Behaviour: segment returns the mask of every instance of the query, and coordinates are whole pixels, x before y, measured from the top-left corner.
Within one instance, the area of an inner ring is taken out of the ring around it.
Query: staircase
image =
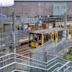
[[[72,68],[67,64],[71,63],[69,61],[65,61],[59,58],[55,58],[57,59],[54,59],[48,62],[47,65],[47,71],[50,72],[64,72],[70,68]]]

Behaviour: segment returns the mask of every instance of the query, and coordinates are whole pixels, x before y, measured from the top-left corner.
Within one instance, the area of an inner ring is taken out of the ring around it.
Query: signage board
[[[60,15],[58,16],[63,15],[67,13],[67,4],[65,3],[54,3],[53,6],[53,15]]]

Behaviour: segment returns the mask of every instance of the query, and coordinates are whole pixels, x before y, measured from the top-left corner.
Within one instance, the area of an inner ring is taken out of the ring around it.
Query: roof
[[[58,1],[56,2],[60,1],[62,2],[63,1],[68,1],[66,2],[72,1],[72,0],[14,0],[17,1],[42,1],[40,2],[45,1],[51,1],[49,2]]]
[[[39,30],[29,32],[31,33],[36,33],[43,34],[41,33],[45,34],[53,32],[56,32],[66,30],[65,28],[51,28],[53,29],[49,29]]]

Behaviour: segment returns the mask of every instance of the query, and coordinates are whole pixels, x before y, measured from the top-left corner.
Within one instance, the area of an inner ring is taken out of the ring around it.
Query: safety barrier
[[[8,71],[8,72],[13,71],[11,70],[16,69],[14,68],[18,66],[16,66],[17,64],[25,67],[26,66],[27,66],[33,69],[33,68],[42,70],[52,72],[65,72],[67,70],[72,69],[72,66],[70,64],[71,62],[66,60],[60,59],[58,56],[63,53],[63,55],[66,51],[67,53],[67,49],[72,46],[72,39],[68,39],[64,40],[61,40],[57,43],[54,42],[50,43],[52,42],[47,43],[42,46],[40,46],[42,47],[33,52],[31,58],[29,57],[23,56],[18,54],[10,53],[6,55],[1,56],[0,59],[0,70],[1,72],[5,72]],[[36,58],[34,58],[34,55],[36,52],[37,54]],[[45,59],[44,61],[45,57],[46,55],[46,61]],[[42,58],[43,60],[41,60]],[[7,70],[9,69],[9,71]],[[42,56],[44,57],[41,57]],[[10,67],[10,70],[9,68]]]
[[[57,57],[52,58],[52,59],[47,62],[43,62],[35,59],[29,58],[31,57],[22,56],[18,54],[16,54],[16,61],[15,60],[14,54],[15,55],[14,53],[11,53],[0,57],[0,71],[3,70],[5,71],[6,67],[8,70],[8,67],[13,66],[16,64],[24,66],[28,66],[29,67],[38,69],[46,71],[50,71],[55,72],[53,71],[60,72],[64,72],[70,68],[72,67],[68,64],[72,62],[65,60],[64,60]],[[15,69],[12,67],[13,68],[8,71]]]
[[[21,39],[24,39],[25,41],[26,37],[28,42],[28,31],[26,30],[17,30],[19,31],[11,32],[13,31],[9,32],[0,33],[0,47],[6,48],[5,47],[13,46],[14,42],[13,40],[14,40],[14,38],[13,38],[15,33],[15,46],[16,45],[18,45],[19,44]]]

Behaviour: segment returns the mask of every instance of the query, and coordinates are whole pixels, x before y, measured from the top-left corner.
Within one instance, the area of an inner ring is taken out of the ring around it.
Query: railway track
[[[23,43],[25,44],[22,43],[21,45],[16,48],[16,53],[17,53],[23,56],[27,56],[30,57],[31,53],[30,46],[29,48],[28,43]]]

